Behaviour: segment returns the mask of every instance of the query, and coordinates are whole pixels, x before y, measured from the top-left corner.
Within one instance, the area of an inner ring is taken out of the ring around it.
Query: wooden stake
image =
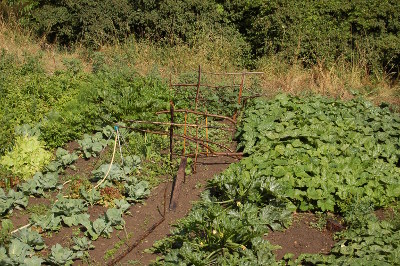
[[[172,165],[173,153],[173,141],[174,135],[173,131],[174,115],[174,105],[172,101],[170,101],[170,112],[171,118],[170,135],[170,165]]]
[[[195,111],[197,111],[198,105],[198,101],[200,92],[201,76],[201,68],[199,64],[198,71],[198,79],[197,88],[195,102]]]
[[[241,102],[242,92],[243,90],[245,78],[245,72],[243,72],[242,75],[241,83],[239,88],[239,92],[237,104],[238,103],[240,106]],[[236,110],[235,115],[234,113],[233,120],[235,120],[236,121],[238,113],[238,110]]]
[[[186,138],[187,129],[187,125],[186,127],[187,123],[187,117],[188,113],[186,111],[185,113],[185,119],[184,117],[185,121],[184,131],[184,135]],[[184,137],[183,144],[183,150],[182,155],[186,154],[185,153],[186,144],[186,140]]]
[[[208,149],[208,128],[207,129],[208,123],[208,117],[206,114],[205,119],[205,124],[206,128],[205,126],[206,132],[206,139],[207,143],[206,144]],[[208,150],[207,148],[206,151],[208,157]]]

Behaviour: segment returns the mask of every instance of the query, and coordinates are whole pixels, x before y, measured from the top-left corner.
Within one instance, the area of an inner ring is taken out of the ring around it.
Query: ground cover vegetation
[[[166,255],[155,264],[172,265],[176,264],[189,265],[272,265],[325,264],[364,265],[368,263],[393,265],[399,257],[398,214],[391,220],[379,221],[373,211],[378,208],[389,207],[398,208],[397,202],[400,195],[398,146],[400,119],[397,114],[392,114],[386,106],[376,107],[367,101],[358,98],[347,102],[316,96],[301,98],[281,94],[272,100],[256,100],[246,109],[237,136],[239,143],[238,147],[249,155],[238,163],[232,164],[227,170],[210,181],[202,198],[187,217],[178,222],[170,237],[156,243],[152,250]],[[281,230],[290,224],[291,212],[296,211],[324,211],[342,216],[347,229],[335,236],[338,240],[330,255],[316,255],[304,254],[295,260],[288,254],[281,262],[276,262],[272,251],[278,247],[272,245],[263,237],[271,231]]]
[[[399,195],[399,117],[391,112],[399,102],[400,17],[398,1],[291,1],[181,0],[101,1],[1,0],[0,5],[0,185],[0,265],[67,265],[79,258],[84,259],[96,240],[124,227],[124,215],[130,206],[146,198],[151,188],[161,182],[158,177],[172,174],[178,162],[169,167],[168,157],[159,154],[168,147],[167,138],[120,129],[121,153],[110,168],[115,131],[110,125],[125,119],[166,120],[166,116],[155,116],[153,111],[168,109],[170,99],[180,108],[192,107],[193,93],[175,93],[168,89],[168,77],[175,82],[196,82],[196,75],[186,72],[202,65],[204,70],[219,72],[252,69],[266,72],[260,79],[247,83],[250,91],[270,96],[283,91],[308,97],[299,99],[282,93],[271,101],[254,100],[246,108],[237,133],[238,148],[246,153],[246,157],[210,182],[203,198],[188,216],[178,223],[172,236],[156,244],[153,250],[166,255],[156,263],[206,265],[216,263],[224,265],[309,264],[392,264],[399,261],[399,219],[397,202]],[[339,241],[329,255],[302,255],[296,260],[289,255],[277,263],[272,252],[275,248],[263,237],[271,230],[280,230],[289,226],[292,211],[319,211],[343,216],[347,229],[337,235]],[[231,103],[237,92],[224,93],[206,92],[205,96],[209,101],[206,111],[231,115],[239,106]],[[58,231],[63,227],[77,227],[79,233],[69,247],[55,245],[50,248],[44,246],[43,238]],[[29,215],[30,227],[11,234],[15,228],[10,220],[17,210],[26,208]],[[93,171],[86,175],[69,175],[81,158],[93,163]],[[28,205],[28,197],[50,198],[49,206],[36,211]],[[373,209],[389,207],[395,212],[392,219],[381,221],[374,216]],[[95,219],[87,213],[94,204],[108,207],[104,214]],[[210,78],[203,81],[224,86],[232,82]],[[64,145],[75,140],[79,147],[68,152]],[[210,136],[230,137],[210,130]],[[314,92],[335,98],[311,96]],[[359,96],[372,100],[378,107]]]

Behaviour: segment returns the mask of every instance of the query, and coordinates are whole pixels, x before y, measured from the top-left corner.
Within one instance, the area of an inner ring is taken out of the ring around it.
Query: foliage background
[[[79,42],[85,46],[97,48],[104,44],[122,41],[130,34],[134,34],[137,38],[166,43],[172,45],[182,42],[193,43],[202,31],[210,31],[231,36],[231,41],[242,38],[250,45],[253,57],[279,54],[286,60],[300,60],[309,66],[321,60],[329,64],[342,57],[350,61],[360,57],[368,62],[368,66],[372,72],[388,71],[398,73],[400,56],[400,25],[399,2],[395,0],[376,1],[372,0],[358,0],[354,1],[334,0],[325,1],[311,0],[292,1],[286,0],[258,1],[224,0],[213,0],[205,1],[195,0],[163,1],[147,0],[134,1],[124,0],[120,1],[110,0],[103,1],[73,0],[53,1],[49,0],[23,1],[8,1],[8,12],[14,11],[23,22],[40,36],[44,36],[51,43],[57,43],[68,47]]]
[[[179,80],[178,73],[197,68],[199,64],[211,71],[222,71],[242,69],[255,69],[266,72],[260,84],[268,94],[281,91],[300,93],[308,90],[341,98],[351,98],[354,89],[369,97],[396,103],[400,52],[400,23],[399,2],[394,0],[379,1],[367,0],[292,1],[284,0],[259,1],[217,0],[202,1],[196,0],[163,1],[149,0],[132,1],[42,0],[1,0],[0,5],[1,37],[0,46],[0,94],[5,103],[0,109],[1,116],[0,153],[7,151],[13,144],[15,126],[26,124],[39,127],[48,147],[55,147],[91,131],[106,120],[100,118],[106,115],[116,118],[127,115],[127,110],[145,112],[147,107],[135,102],[136,97],[144,97],[152,103],[165,101],[169,96],[162,79],[172,77]]]

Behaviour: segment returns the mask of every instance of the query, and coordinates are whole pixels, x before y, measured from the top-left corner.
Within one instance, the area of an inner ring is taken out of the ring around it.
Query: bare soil
[[[325,228],[319,229],[311,224],[317,222],[317,217],[311,213],[293,213],[293,223],[289,228],[282,232],[278,231],[269,233],[266,239],[270,241],[272,244],[281,246],[282,248],[274,251],[277,261],[283,258],[285,254],[290,253],[294,254],[294,258],[296,258],[303,253],[318,254],[316,253],[324,254],[328,254],[333,246],[336,242],[333,239],[333,232],[328,230]]]

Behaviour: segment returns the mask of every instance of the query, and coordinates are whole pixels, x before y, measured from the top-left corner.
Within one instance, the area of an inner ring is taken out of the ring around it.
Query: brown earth
[[[328,254],[335,243],[333,239],[333,233],[325,228],[319,229],[311,225],[317,223],[317,218],[313,213],[293,213],[293,223],[289,228],[282,232],[278,231],[269,233],[266,239],[270,241],[272,244],[281,246],[282,248],[274,251],[277,260],[282,259],[285,254],[290,253],[294,254],[294,258],[296,258],[303,253],[309,253],[314,254],[319,253],[324,254]]]

